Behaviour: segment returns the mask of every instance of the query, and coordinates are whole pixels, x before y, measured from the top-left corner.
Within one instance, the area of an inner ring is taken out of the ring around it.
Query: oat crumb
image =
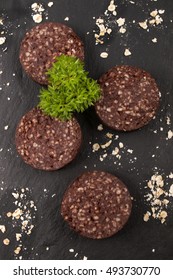
[[[41,23],[42,21],[42,15],[38,13],[39,14],[36,14],[32,15],[33,21],[36,23]]]
[[[173,183],[170,187],[169,192],[169,196],[172,196],[173,198]],[[170,177],[169,176],[169,178],[170,178]]]
[[[12,193],[12,196],[16,199],[20,198],[19,197],[19,194],[17,193]]]
[[[116,21],[119,27],[123,26],[125,23],[125,18],[120,18]]]
[[[16,241],[20,241],[22,235],[20,234],[22,233],[16,233]]]
[[[8,216],[6,217],[11,217],[12,215],[11,211],[10,213],[9,211],[6,215]]]
[[[152,41],[153,43],[157,43],[157,38],[153,38]]]
[[[112,151],[112,155],[118,155],[119,151],[119,148],[117,147]]]
[[[99,125],[98,125],[97,129],[98,131],[102,131],[103,129],[103,125],[101,124]]]
[[[124,56],[130,56],[131,54],[131,52],[127,47],[124,52]]]
[[[15,254],[18,255],[20,253],[21,249],[22,248],[18,246],[14,251]]]
[[[108,7],[108,11],[114,12],[116,8],[115,3],[114,5],[114,1],[111,1]]]
[[[70,250],[69,248],[69,252],[74,253],[74,249],[71,248]]]
[[[64,20],[65,21],[69,21],[69,17],[65,17]]]
[[[150,11],[150,15],[155,18],[158,13],[158,12],[159,11],[155,10],[151,12]]]
[[[131,154],[133,153],[133,150],[132,149],[128,149],[127,152]]]
[[[48,5],[48,7],[52,7],[54,3],[53,2],[49,2]]]
[[[121,141],[119,144],[119,148],[123,148],[124,146],[124,145]]]
[[[94,143],[92,147],[93,151],[93,152],[98,151],[100,149],[100,145],[97,143],[95,143],[95,145]]]
[[[3,233],[5,233],[6,229],[7,228],[3,225],[0,225],[0,231]]]
[[[4,128],[4,130],[8,130],[9,126],[7,124]]]
[[[148,28],[147,21],[147,20],[143,22],[139,22],[139,26],[144,29],[147,29]]]
[[[100,55],[101,58],[107,58],[108,57],[108,53],[106,52],[102,52]]]
[[[167,139],[171,139],[173,136],[173,131],[169,130],[168,133]]]
[[[113,137],[113,134],[111,133],[106,133],[106,136],[110,139],[114,138]]]
[[[112,142],[112,140],[109,140],[108,142],[102,145],[101,146],[102,149],[104,149],[110,146]]]
[[[0,37],[0,45],[4,44],[6,40],[6,37]]]
[[[10,244],[10,240],[7,238],[3,240],[4,245],[8,246]]]
[[[173,173],[171,172],[168,177],[171,179],[173,179]]]
[[[148,210],[145,215],[144,213],[144,217],[143,219],[146,223],[148,221],[151,215],[151,214]]]
[[[126,28],[122,26],[121,27],[119,30],[120,33],[123,34],[126,32]]]

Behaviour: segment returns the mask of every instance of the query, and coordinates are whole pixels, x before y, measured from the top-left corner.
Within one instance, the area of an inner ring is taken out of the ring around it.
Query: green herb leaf
[[[40,98],[39,107],[48,115],[52,117],[56,117],[62,120],[67,120],[71,118],[74,112],[82,112],[95,103],[99,99],[101,92],[100,87],[96,81],[88,77],[88,73],[84,69],[84,63],[77,58],[70,56],[60,55],[62,56],[58,57],[52,67],[47,71],[49,84],[47,88],[42,88],[40,92]]]

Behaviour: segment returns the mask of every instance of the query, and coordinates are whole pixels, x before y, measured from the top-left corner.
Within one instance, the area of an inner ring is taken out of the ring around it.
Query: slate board
[[[166,125],[166,117],[169,116],[172,122],[173,90],[173,24],[171,20],[173,12],[173,4],[171,0],[164,1],[135,0],[134,6],[127,1],[117,1],[119,17],[126,18],[127,32],[123,35],[119,35],[117,25],[113,25],[113,33],[104,45],[95,45],[93,31],[96,27],[93,17],[97,18],[104,13],[110,1],[101,0],[56,0],[51,8],[47,8],[48,1],[42,1],[47,12],[49,21],[63,22],[72,27],[85,43],[86,67],[92,78],[97,78],[111,67],[118,64],[126,64],[138,66],[150,72],[157,82],[162,93],[160,109],[155,120],[145,127],[137,131],[129,133],[118,133],[105,127],[103,131],[98,131],[97,127],[100,122],[96,116],[93,108],[78,116],[83,132],[83,146],[76,160],[61,170],[53,172],[45,172],[36,170],[25,164],[17,154],[14,142],[15,129],[19,120],[23,115],[37,104],[40,86],[27,77],[22,69],[18,58],[20,42],[27,30],[36,25],[32,19],[30,6],[35,1],[21,0],[15,1],[9,0],[0,2],[0,13],[4,19],[4,26],[0,26],[1,32],[4,28],[7,39],[5,44],[0,47],[0,68],[3,72],[0,76],[0,122],[0,149],[4,149],[0,153],[0,224],[6,225],[7,230],[4,234],[0,233],[0,259],[17,259],[20,255],[24,259],[81,259],[85,256],[91,259],[173,259],[173,200],[168,207],[168,218],[166,223],[162,224],[157,220],[143,221],[143,215],[150,207],[144,198],[146,182],[157,171],[165,177],[173,170],[172,163],[173,153],[172,140],[166,140],[167,134],[172,125]],[[84,238],[70,230],[60,216],[60,205],[63,194],[70,182],[83,172],[91,169],[105,170],[121,178],[128,187],[131,194],[134,198],[132,215],[125,228],[111,238],[97,241]],[[15,238],[17,229],[6,215],[7,212],[15,210],[13,193],[15,188],[19,190],[23,188],[29,188],[29,199],[34,201],[37,208],[36,216],[33,222],[35,226],[30,236],[24,234],[22,238],[22,252],[16,256],[13,252],[17,245]],[[140,28],[137,23],[146,19],[150,11],[156,8],[165,9],[164,23],[156,28],[150,28],[150,33]],[[92,145],[96,142],[104,144],[107,140],[106,136],[107,131],[119,136],[119,140],[113,140],[111,147],[107,150],[108,156],[101,162],[99,158],[103,151],[92,153]],[[114,164],[115,159],[111,154],[112,148],[117,146],[119,142],[123,143],[125,148],[120,161],[121,165]],[[100,58],[100,52],[108,50],[109,55],[107,59]],[[132,55],[126,58],[123,54],[126,47],[130,48]],[[4,238],[9,238],[11,242],[9,246],[2,245]],[[155,36],[158,40],[157,44],[150,42]],[[166,187],[168,190],[171,182],[167,179]],[[128,148],[133,150],[133,155],[127,152]],[[70,17],[68,22],[63,21],[65,17]],[[136,20],[136,25],[132,24],[132,20]],[[74,248],[74,252],[69,252],[70,248]],[[8,124],[8,130],[3,129]],[[47,20],[44,13],[43,20]],[[164,131],[159,131],[162,126]],[[5,85],[9,82],[9,86]]]

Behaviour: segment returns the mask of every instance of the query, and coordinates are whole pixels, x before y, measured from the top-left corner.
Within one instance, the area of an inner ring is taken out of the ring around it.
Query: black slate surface
[[[40,86],[27,77],[23,71],[18,59],[20,42],[27,30],[36,25],[32,19],[30,6],[35,1],[9,0],[0,2],[0,15],[4,20],[4,25],[0,25],[0,31],[4,30],[7,38],[6,43],[0,46],[0,71],[4,71],[0,76],[0,129],[0,225],[6,225],[6,233],[0,233],[0,259],[15,259],[21,257],[25,259],[81,259],[85,256],[92,259],[173,259],[173,199],[168,206],[168,217],[166,223],[162,224],[157,220],[152,219],[146,223],[143,220],[143,214],[151,208],[144,197],[147,192],[145,188],[147,182],[156,171],[165,178],[165,187],[168,191],[172,180],[165,177],[173,171],[172,160],[173,156],[172,139],[166,140],[168,130],[173,129],[173,124],[168,125],[165,120],[168,115],[172,122],[173,92],[173,25],[171,21],[173,12],[173,4],[171,0],[164,1],[134,0],[135,4],[131,4],[127,1],[116,1],[118,14],[116,18],[125,17],[127,25],[127,32],[123,35],[119,34],[117,24],[111,23],[113,31],[110,40],[106,39],[104,45],[95,45],[93,29],[96,29],[94,17],[102,16],[110,1],[101,0],[56,0],[50,9],[47,5],[48,1],[41,1],[45,8],[43,15],[43,20],[54,21],[63,22],[72,27],[85,43],[86,67],[92,77],[97,78],[111,67],[118,64],[128,64],[137,66],[149,71],[156,80],[162,94],[160,107],[156,119],[145,127],[137,131],[129,133],[118,133],[105,127],[103,131],[98,131],[97,127],[100,122],[96,116],[93,108],[78,116],[83,132],[83,146],[75,161],[59,171],[51,172],[38,171],[25,164],[17,154],[14,142],[15,129],[20,118],[30,109],[37,105]],[[93,169],[99,169],[107,171],[121,178],[128,187],[132,196],[134,197],[132,214],[128,223],[120,232],[111,238],[103,240],[92,240],[81,237],[69,229],[60,216],[60,205],[63,194],[70,182],[84,171]],[[33,200],[37,208],[36,212],[32,209],[32,222],[34,226],[31,235],[23,234],[22,239],[22,249],[19,255],[14,255],[14,250],[20,243],[15,240],[15,235],[20,229],[17,223],[6,216],[7,211],[13,212],[17,207],[12,192],[21,192],[22,187],[29,190],[24,190],[28,197],[22,203]],[[149,12],[157,9],[165,9],[163,16],[164,22],[156,27],[151,27],[149,32],[140,28],[138,22],[148,18]],[[104,154],[103,149],[96,153],[92,153],[92,144],[97,142],[102,144],[108,141],[105,135],[109,132],[119,136],[106,151],[108,155],[102,162],[99,157]],[[119,142],[123,142],[122,158],[114,163],[116,158],[110,155]],[[109,55],[107,59],[100,58],[100,52],[108,50]],[[123,54],[126,47],[130,48],[132,55],[126,58]],[[5,238],[10,239],[10,243],[7,247],[2,243]],[[154,44],[151,40],[156,36],[159,42]],[[127,149],[133,149],[133,154],[128,153]],[[64,17],[69,17],[69,22],[64,21]],[[75,252],[68,252],[72,247]],[[136,24],[132,24],[132,20],[136,20]],[[8,124],[8,130],[3,129]]]

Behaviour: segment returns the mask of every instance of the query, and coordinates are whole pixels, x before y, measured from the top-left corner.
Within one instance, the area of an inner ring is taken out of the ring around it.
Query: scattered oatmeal
[[[38,13],[39,12],[43,12],[44,10],[43,5],[38,3],[34,3],[31,5],[31,9],[35,12]]]
[[[161,14],[162,14],[166,11],[164,10],[159,10],[159,12],[156,8],[156,10],[154,10],[149,13],[149,17],[144,21],[143,22],[139,22],[139,26],[144,29],[148,29],[151,26],[156,26],[160,25],[163,21],[163,17],[162,19]]]
[[[144,221],[146,222],[151,218],[160,220],[162,224],[165,223],[166,219],[168,215],[166,210],[169,203],[169,196],[168,192],[164,189],[165,184],[164,180],[162,176],[157,174],[154,174],[148,182],[146,187],[148,191],[148,192],[145,196],[147,203],[150,203],[150,211],[147,211],[144,215]]]
[[[101,142],[97,142],[93,144],[91,142],[88,144],[92,145],[92,152],[96,153],[97,154],[98,152],[98,157],[101,162],[102,162],[107,159],[111,159],[110,158],[113,160],[113,164],[120,166],[122,165],[122,162],[120,160],[125,157],[127,157],[129,164],[133,164],[137,161],[137,157],[133,156],[132,157],[133,151],[133,150],[125,146],[120,140],[120,142],[116,141],[119,139],[119,135],[116,135],[112,133],[108,132],[106,132],[105,135],[105,137],[107,141],[100,143]],[[101,123],[99,126],[98,124],[97,130],[102,131],[103,131],[103,126]]]
[[[18,208],[12,213],[12,217],[18,220],[21,216],[23,213],[23,211],[19,208]]]
[[[112,20],[110,19],[113,15],[113,17],[117,15],[115,1],[113,0],[111,0],[105,12],[104,11],[104,16],[100,17],[96,19],[96,26],[97,26],[99,30],[97,33],[95,30],[92,32],[95,32],[95,41],[96,45],[99,44],[103,44],[104,42],[104,36],[112,33],[112,26],[111,28]]]
[[[11,194],[14,199],[13,203],[17,209],[10,211],[9,210],[6,214],[8,221],[8,227],[11,225],[13,228],[16,237],[17,247],[15,242],[15,247],[14,252],[15,256],[21,254],[22,243],[23,237],[24,235],[28,236],[31,235],[32,231],[34,227],[34,222],[37,209],[33,200],[30,199],[31,191],[27,188],[23,188],[19,190],[14,189]],[[1,226],[0,225],[0,229],[3,233],[7,230],[6,229],[5,225]],[[8,245],[10,241],[8,241],[9,239],[7,238],[2,242],[6,245]],[[13,243],[12,246],[14,245]]]
[[[31,6],[32,12],[32,17],[34,22],[37,23],[41,23],[43,18],[43,13],[45,10],[42,4],[37,3],[33,3]]]
[[[129,33],[126,31],[128,31],[132,28],[138,26],[143,29],[148,31],[149,32],[151,27],[156,27],[156,28],[163,23],[163,15],[166,11],[162,9],[155,9],[151,11],[151,10],[147,9],[147,6],[143,11],[143,18],[138,22],[134,19],[127,22],[126,24],[126,18],[122,17],[124,15],[119,11],[118,7],[118,3],[116,6],[115,2],[117,1],[110,1],[109,5],[105,11],[101,16],[97,18],[93,17],[98,30],[93,30],[95,38],[95,44],[103,44],[109,37],[108,35],[117,30],[118,27],[118,32],[121,36],[122,40],[123,40],[121,44],[126,45],[127,43],[127,37]],[[136,5],[137,7],[137,2],[130,1],[130,4]],[[153,38],[152,42],[156,44],[155,38]],[[127,33],[124,37],[123,34]],[[127,56],[130,55],[129,53]],[[147,14],[147,19],[146,17]]]

